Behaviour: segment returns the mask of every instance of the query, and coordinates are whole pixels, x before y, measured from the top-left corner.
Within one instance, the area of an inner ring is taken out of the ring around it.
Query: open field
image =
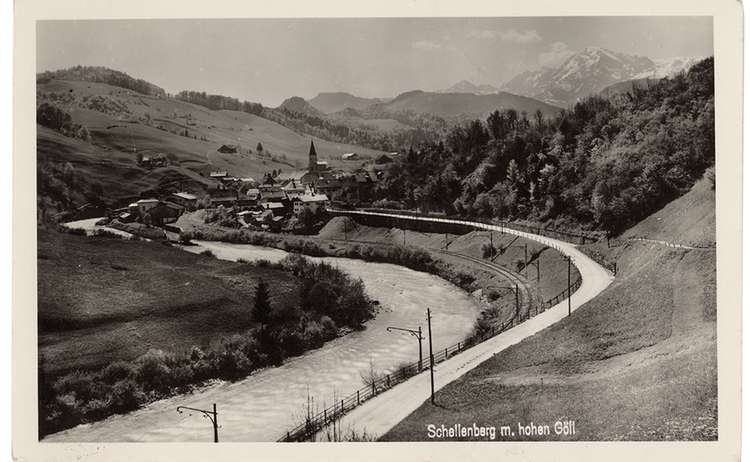
[[[424,404],[381,438],[387,441],[427,440],[426,424],[509,425],[516,433],[507,439],[646,440],[713,440],[717,438],[716,312],[716,256],[713,250],[674,249],[656,243],[630,242],[611,249],[598,245],[597,249],[618,265],[616,281],[600,295],[577,310],[570,317],[503,351],[441,390],[437,396],[438,406]],[[633,229],[642,237],[673,241],[684,237],[684,229],[692,229],[690,238],[712,236],[713,211],[714,199],[712,191],[700,185]],[[524,436],[518,433],[518,423],[554,424],[558,420],[575,420],[577,434],[565,436]]]
[[[128,241],[108,238],[90,238],[38,229],[38,286],[39,346],[46,372],[61,373],[76,369],[96,368],[116,360],[132,360],[153,348],[176,352],[184,351],[195,345],[205,345],[222,336],[242,332],[253,325],[250,313],[257,278],[262,277],[271,287],[271,301],[274,306],[286,306],[298,303],[297,280],[283,271],[218,260],[208,256],[196,255],[156,243]]]

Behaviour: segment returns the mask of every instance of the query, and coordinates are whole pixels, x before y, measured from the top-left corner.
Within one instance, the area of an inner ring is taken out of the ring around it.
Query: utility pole
[[[405,248],[406,244],[406,229],[404,225],[403,232],[403,245]]]
[[[427,310],[428,332],[429,343],[430,357],[430,367],[431,389],[431,401],[434,406],[435,403],[434,380],[434,360],[432,344],[431,323],[431,315],[429,307]]]
[[[516,313],[516,317],[519,321],[520,323],[520,310],[519,297],[518,284],[515,284],[515,299]]]
[[[491,230],[490,231],[490,257],[494,256],[494,251],[493,238],[493,234]]]
[[[571,259],[569,255],[568,258],[568,269],[567,273],[568,279],[568,314],[570,317],[571,311]]]
[[[449,245],[448,240],[448,234],[446,231],[445,236],[445,250],[447,250]]]
[[[347,226],[347,220],[348,216],[344,216],[344,227],[345,241],[348,241]]]
[[[204,418],[208,418],[212,422],[213,426],[214,436],[214,442],[217,443],[219,442],[218,437],[218,415],[216,407],[216,403],[213,403],[213,409],[212,411],[195,408],[184,406],[177,406],[177,412],[181,414],[186,410],[200,412]]]
[[[524,247],[524,275],[527,279],[528,277],[528,266],[527,245],[525,242]]]
[[[540,259],[538,256],[536,261],[537,277],[537,282],[541,281],[540,280]]]

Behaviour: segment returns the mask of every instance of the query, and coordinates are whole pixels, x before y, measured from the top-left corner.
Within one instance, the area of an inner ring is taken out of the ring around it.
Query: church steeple
[[[309,159],[308,170],[312,172],[316,171],[317,169],[317,154],[314,145],[313,140],[311,140],[311,143],[309,153]]]

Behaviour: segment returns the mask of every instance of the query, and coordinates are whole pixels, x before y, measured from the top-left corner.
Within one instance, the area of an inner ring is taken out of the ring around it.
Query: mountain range
[[[589,47],[570,56],[559,66],[542,68],[537,70],[524,72],[516,76],[503,85],[502,90],[535,98],[547,103],[563,107],[573,104],[581,98],[599,92],[605,88],[617,83],[637,79],[651,78],[655,79],[672,75],[693,65],[703,58],[675,58],[655,60],[642,56],[630,55],[597,47]]]

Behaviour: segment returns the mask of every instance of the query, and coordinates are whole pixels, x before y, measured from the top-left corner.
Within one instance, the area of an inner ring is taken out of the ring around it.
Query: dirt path
[[[377,436],[382,435],[420,406],[429,397],[430,385],[430,373],[423,373],[379,395],[348,413],[341,420],[340,425],[345,433],[367,434]],[[548,310],[501,334],[445,361],[435,367],[435,387],[436,391],[458,378],[502,350],[538,332],[562,319],[568,315],[568,301],[567,299]],[[531,239],[553,248],[569,257],[580,273],[583,280],[582,286],[570,297],[570,309],[575,310],[607,288],[614,279],[611,273],[577,249],[575,245],[554,239],[533,234],[481,223],[471,223],[475,228],[508,233]],[[458,223],[449,219],[418,217],[404,217],[399,215],[371,212],[352,212],[352,213],[376,215],[405,219],[450,223]]]

